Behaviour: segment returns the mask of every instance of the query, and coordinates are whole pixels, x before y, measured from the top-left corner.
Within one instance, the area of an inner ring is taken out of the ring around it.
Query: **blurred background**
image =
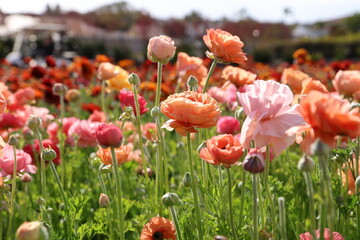
[[[328,60],[360,59],[360,0],[309,0],[295,1],[275,0],[271,1],[261,0],[246,1],[236,0],[194,0],[190,1],[140,0],[123,1],[105,0],[94,0],[86,2],[70,0],[40,0],[32,1],[16,0],[6,1],[2,0],[0,4],[0,57],[16,62],[20,58],[27,56],[37,58],[52,55],[61,58],[70,59],[78,55],[94,58],[98,54],[106,54],[116,61],[129,58],[140,62],[146,59],[146,46],[150,37],[163,34],[174,38],[178,51],[183,51],[195,56],[203,57],[206,48],[202,40],[207,28],[220,28],[240,37],[245,44],[245,51],[257,61],[265,63],[274,63],[282,61],[292,61],[292,55],[295,50],[301,48],[307,49],[314,59],[324,58]]]

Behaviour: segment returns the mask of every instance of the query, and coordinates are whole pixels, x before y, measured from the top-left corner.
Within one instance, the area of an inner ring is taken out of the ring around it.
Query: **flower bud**
[[[79,99],[81,94],[79,90],[77,89],[70,89],[66,92],[65,97],[65,99],[69,102],[75,102]]]
[[[160,108],[158,107],[153,107],[151,111],[151,116],[154,117],[159,117],[161,114]]]
[[[52,90],[54,95],[61,96],[59,95],[64,95],[67,91],[68,87],[61,83],[56,83],[53,85],[53,89]]]
[[[40,117],[34,115],[30,115],[29,119],[28,120],[27,124],[30,129],[34,131],[39,128],[42,124],[42,121]]]
[[[312,153],[320,157],[325,157],[329,154],[330,150],[329,146],[323,142],[318,139],[311,145],[311,153]]]
[[[106,208],[110,206],[110,202],[109,198],[106,194],[102,193],[101,192],[99,199],[99,206],[102,208]]]
[[[121,143],[122,143],[123,135],[120,129],[116,126],[115,125],[102,123],[103,124],[99,124],[96,130],[96,140],[101,147],[103,148],[107,148],[111,147],[112,148],[116,148],[120,147]]]
[[[37,201],[37,204],[40,205],[45,205],[46,201],[45,199],[40,197]]]
[[[21,181],[25,183],[31,182],[32,180],[31,174],[30,176],[28,173],[24,173],[21,178]]]
[[[183,179],[183,183],[184,187],[190,187],[191,183],[191,177],[189,172],[186,172]]]
[[[9,139],[8,144],[11,146],[17,146],[19,142],[18,137],[18,136],[14,134],[15,135],[11,135]]]
[[[306,155],[303,155],[301,159],[299,161],[297,166],[299,170],[304,172],[308,172],[314,169],[315,165],[315,164],[312,158]]]
[[[207,141],[203,141],[199,146],[197,149],[197,152],[200,153],[201,149],[206,148],[207,147],[206,142]]]
[[[247,155],[246,156],[243,163],[243,168],[247,171],[254,174],[263,172],[265,169],[265,164],[263,156],[260,151],[259,149],[251,149]]]
[[[220,235],[216,236],[215,235],[214,240],[227,240],[227,238],[223,236],[218,236]]]
[[[16,240],[47,240],[49,239],[49,235],[47,230],[45,226],[41,222],[37,221],[32,221],[34,222],[25,222],[17,229],[16,234]]]
[[[138,85],[140,83],[140,79],[137,74],[133,73],[131,73],[128,78],[128,82],[133,85]]]
[[[194,87],[196,87],[198,84],[198,80],[196,79],[197,78],[191,75],[188,79],[187,81],[187,85],[189,88]]]
[[[152,37],[149,41],[149,43],[147,49],[147,55],[149,60],[155,63],[158,63],[167,64],[170,59],[174,56],[176,48],[174,45],[174,41],[170,38],[166,36],[162,35],[156,37]]]
[[[50,148],[44,148],[41,154],[41,157],[46,161],[50,161],[54,160],[57,156],[56,152],[54,152],[56,151]]]
[[[360,188],[360,174],[356,179],[355,184],[356,188]]]
[[[29,141],[33,139],[34,137],[34,132],[28,127],[24,127],[22,131],[22,133],[24,137],[25,140]]]
[[[176,193],[172,193],[168,192],[161,198],[162,203],[167,207],[171,207],[178,204],[180,201],[179,197]]]
[[[106,173],[104,174],[108,173],[111,173],[112,171],[112,166],[111,164],[107,165],[101,164],[99,168],[99,169],[101,173]]]
[[[234,116],[237,120],[241,120],[241,116],[243,112],[243,108],[238,106],[237,105]]]

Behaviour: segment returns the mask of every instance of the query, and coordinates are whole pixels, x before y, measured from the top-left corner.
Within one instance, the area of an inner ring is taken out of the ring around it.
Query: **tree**
[[[351,32],[355,33],[360,31],[360,13],[357,13],[352,16],[345,19],[346,28]]]

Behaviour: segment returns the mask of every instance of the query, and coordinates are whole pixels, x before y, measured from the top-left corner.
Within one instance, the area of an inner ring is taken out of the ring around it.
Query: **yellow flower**
[[[131,88],[131,84],[128,81],[129,73],[125,70],[119,67],[120,68],[119,71],[118,75],[114,76],[116,77],[111,78],[107,81],[108,85],[110,88],[120,90],[124,88]]]

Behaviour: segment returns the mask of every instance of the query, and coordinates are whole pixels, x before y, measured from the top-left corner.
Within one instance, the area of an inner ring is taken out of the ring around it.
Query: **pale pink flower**
[[[356,93],[360,91],[360,71],[354,71],[356,70],[350,71],[351,70],[345,71],[340,71],[342,70],[338,71],[334,78],[332,82],[334,87],[336,91],[342,94],[347,94],[351,95]]]
[[[13,147],[7,144],[6,144],[3,150],[3,154],[0,158],[0,167],[2,171],[0,173],[0,177],[4,177],[8,175],[13,175],[14,165],[14,152]],[[32,160],[31,156],[27,153],[21,150],[16,150],[17,172],[18,173],[25,172],[32,173],[36,173],[37,168],[33,165],[31,165],[32,161]]]
[[[71,125],[68,132],[69,140],[71,144],[75,144],[76,141],[78,147],[94,147],[97,145],[96,138],[96,130],[99,123],[95,122],[91,122],[87,120],[80,120],[82,121],[77,121]]]
[[[42,125],[45,129],[47,127],[50,122],[54,120],[54,116],[50,114],[50,113],[49,109],[41,107],[29,106],[31,105],[25,105],[23,109],[19,109],[17,110],[15,115],[20,119],[21,119],[21,122],[26,123],[30,116],[33,115],[40,117],[42,121]]]
[[[229,82],[226,82],[221,88],[217,87],[212,87],[208,90],[208,94],[212,97],[219,103],[223,103],[225,104],[231,109],[235,108],[237,106],[236,97],[237,87],[233,84]]]
[[[293,94],[289,87],[272,80],[266,81],[258,80],[252,85],[246,85],[244,88],[245,91],[237,94],[239,101],[242,106],[247,117],[243,124],[241,132],[240,141],[246,148],[249,148],[251,140],[254,140],[257,148],[260,148],[269,144],[273,147],[275,155],[278,155],[295,141],[295,136],[289,136],[284,132],[291,127],[304,124],[304,120],[298,111],[298,105],[290,106],[293,100]]]
[[[59,141],[57,136],[59,128],[59,124],[56,122],[52,122],[47,128],[47,132],[49,136],[49,138],[53,140],[54,142],[58,142]],[[67,139],[69,139],[69,135],[68,132],[71,125],[78,121],[80,121],[78,118],[74,117],[70,117],[68,118],[63,118],[63,132],[67,137]]]
[[[16,93],[9,97],[9,103],[16,106],[22,106],[31,101],[35,99],[35,90],[29,87],[23,89],[19,89]]]
[[[305,233],[300,234],[300,240],[314,240],[309,232],[307,232]],[[342,240],[346,239],[339,233],[337,232],[332,232],[332,240]],[[327,228],[325,228],[324,231],[324,239],[326,240],[330,240],[330,230]],[[319,237],[320,237],[320,229],[316,230],[316,236]]]

